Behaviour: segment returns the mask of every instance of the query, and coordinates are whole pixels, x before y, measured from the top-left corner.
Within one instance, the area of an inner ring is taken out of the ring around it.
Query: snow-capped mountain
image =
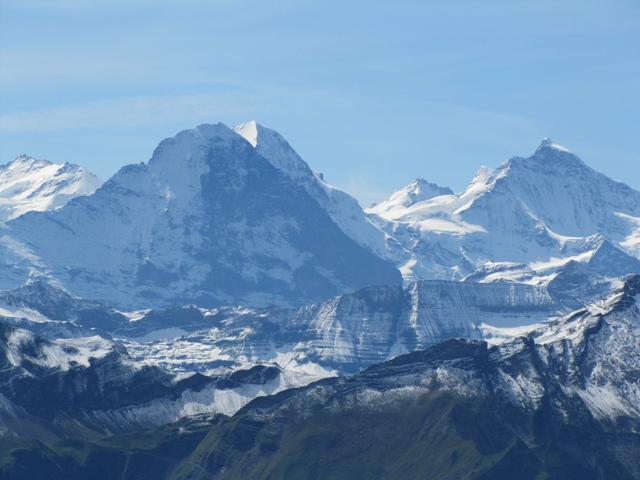
[[[227,304],[259,305],[308,303],[373,284],[397,284],[402,280],[393,265],[352,239],[341,229],[327,205],[343,201],[349,204],[350,197],[324,191],[311,196],[312,180],[295,180],[293,173],[274,168],[275,158],[282,160],[287,154],[307,168],[278,134],[261,128],[256,148],[242,136],[222,124],[199,126],[161,142],[148,163],[125,166],[92,195],[76,198],[61,209],[42,213],[31,212],[8,223],[0,239],[4,260],[10,267],[1,280],[4,288],[17,287],[35,274],[60,282],[71,293],[121,307],[141,307],[195,303],[204,306]],[[382,234],[361,215],[363,228]],[[263,149],[271,156],[269,161],[259,152]]]
[[[368,210],[371,218],[404,247],[405,255],[395,259],[406,281],[423,278],[461,279],[473,274],[479,280],[478,270],[491,272],[494,279],[517,279],[522,282],[527,275],[534,282],[547,282],[559,268],[571,261],[584,262],[600,255],[602,241],[607,240],[631,266],[631,258],[640,256],[640,193],[593,170],[565,148],[545,139],[531,157],[513,158],[494,171],[483,167],[465,191],[459,194],[445,194],[413,202],[406,199],[406,193],[416,188],[413,184],[395,194],[388,200]],[[621,263],[617,260],[608,273],[611,277],[618,275]],[[601,262],[598,268],[608,269],[608,262]],[[506,276],[498,275],[501,270],[507,272]]]
[[[234,131],[243,136],[255,149],[258,153],[268,160],[274,166],[286,174],[305,189],[331,217],[336,224],[349,236],[358,243],[383,258],[399,254],[401,248],[393,238],[386,235],[364,212],[356,199],[326,182],[322,175],[314,173],[308,165],[279,133],[256,122],[252,121],[234,127]]]
[[[414,204],[440,196],[447,195],[452,195],[455,193],[448,187],[442,187],[434,183],[429,182],[422,178],[418,178],[413,182],[393,194],[387,199],[370,207],[368,210],[371,213],[387,219],[393,219],[402,214],[410,207]]]
[[[447,279],[486,282],[501,281],[547,285],[568,268],[575,276],[575,261],[599,278],[589,295],[604,292],[617,276],[640,271],[637,259],[640,237],[640,193],[593,170],[564,148],[545,140],[530,158],[513,158],[494,171],[482,168],[466,190],[460,194],[420,179],[364,212],[354,198],[332,187],[311,170],[280,134],[252,121],[230,129],[221,124],[203,125],[161,142],[148,164],[126,166],[97,191],[50,213],[29,213],[9,222],[0,235],[0,253],[8,267],[0,282],[0,288],[15,288],[36,275],[61,283],[70,293],[126,308],[174,306],[192,302],[201,306],[240,304],[251,306],[313,303],[366,285],[399,283],[399,276],[391,264],[397,266],[406,283],[423,279]]]
[[[44,211],[59,208],[75,197],[92,194],[102,183],[97,177],[77,165],[67,163],[58,164],[24,155],[20,155],[12,161],[0,167],[0,222],[5,222],[30,211]]]

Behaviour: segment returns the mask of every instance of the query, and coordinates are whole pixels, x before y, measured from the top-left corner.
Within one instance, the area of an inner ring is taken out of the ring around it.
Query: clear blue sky
[[[56,161],[74,161],[107,178],[124,164],[147,161],[159,140],[200,123],[221,121],[230,125],[253,118],[281,132],[315,170],[324,172],[328,181],[349,191],[365,205],[420,176],[460,191],[482,164],[494,167],[510,156],[529,154],[545,135],[573,150],[595,168],[640,189],[640,2],[636,0],[373,1],[115,0],[0,0],[0,155],[3,163],[22,152]]]

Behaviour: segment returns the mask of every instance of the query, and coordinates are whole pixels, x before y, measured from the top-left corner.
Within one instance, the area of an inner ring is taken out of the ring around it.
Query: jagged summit
[[[259,126],[255,120],[253,120],[240,124],[234,127],[234,131],[243,137],[255,148],[258,143],[258,134]]]
[[[569,149],[561,145],[554,143],[551,138],[545,137],[540,143],[536,150],[536,152],[542,151],[546,149],[550,149],[562,152],[570,153]]]
[[[415,180],[401,189],[394,193],[385,200],[371,206],[367,211],[385,218],[390,219],[396,218],[398,213],[402,213],[407,209],[421,202],[445,195],[453,195],[453,191],[448,187],[443,187],[435,183],[430,182],[422,178],[416,178]]]
[[[544,138],[533,154],[527,157],[522,157],[516,156],[501,165],[499,169],[504,170],[511,168],[517,168],[529,170],[536,174],[541,173],[563,175],[573,175],[584,176],[594,171],[579,157],[568,148],[555,143],[550,138]]]
[[[23,154],[18,156],[12,161],[0,166],[0,222],[5,222],[21,215],[29,211],[43,211],[59,208],[75,197],[93,193],[102,183],[96,176],[77,165],[68,163],[58,164],[43,159],[39,159]]]
[[[13,160],[1,166],[0,168],[5,169],[10,169],[27,168],[37,166],[47,166],[53,163],[45,159],[40,159],[30,156],[26,154],[20,154]]]
[[[430,182],[423,178],[418,177],[403,189],[410,195],[414,203],[441,195],[452,195],[453,191],[448,187],[444,187],[432,182]]]

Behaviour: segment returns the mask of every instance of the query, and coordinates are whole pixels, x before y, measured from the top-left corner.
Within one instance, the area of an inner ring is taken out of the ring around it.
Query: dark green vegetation
[[[609,434],[588,417],[568,424],[560,421],[549,407],[529,415],[508,406],[487,401],[465,400],[449,394],[426,394],[381,406],[335,409],[314,407],[302,417],[298,411],[285,410],[261,420],[259,412],[293,393],[285,392],[272,398],[258,399],[234,416],[185,421],[155,430],[112,437],[93,442],[65,441],[47,445],[35,442],[16,442],[6,437],[2,442],[2,478],[21,479],[151,479],[164,478],[187,479],[438,479],[604,479],[633,479],[640,473],[640,436],[633,434]]]
[[[142,479],[156,479],[165,477],[169,471],[186,458],[205,436],[211,424],[202,425],[182,421],[169,426],[148,431],[111,437],[92,442],[80,440],[59,441],[48,445],[35,441],[24,441],[13,438],[5,438],[0,442],[2,465],[0,478],[13,479],[115,479],[119,478]]]

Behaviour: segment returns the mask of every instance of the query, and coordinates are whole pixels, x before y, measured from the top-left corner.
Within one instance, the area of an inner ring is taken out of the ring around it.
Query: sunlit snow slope
[[[52,163],[46,160],[35,159],[21,154],[15,160],[0,167],[0,222],[7,221],[29,211],[44,211],[59,208],[75,197],[92,194],[102,183],[96,176],[76,165],[67,163],[61,164]]]

